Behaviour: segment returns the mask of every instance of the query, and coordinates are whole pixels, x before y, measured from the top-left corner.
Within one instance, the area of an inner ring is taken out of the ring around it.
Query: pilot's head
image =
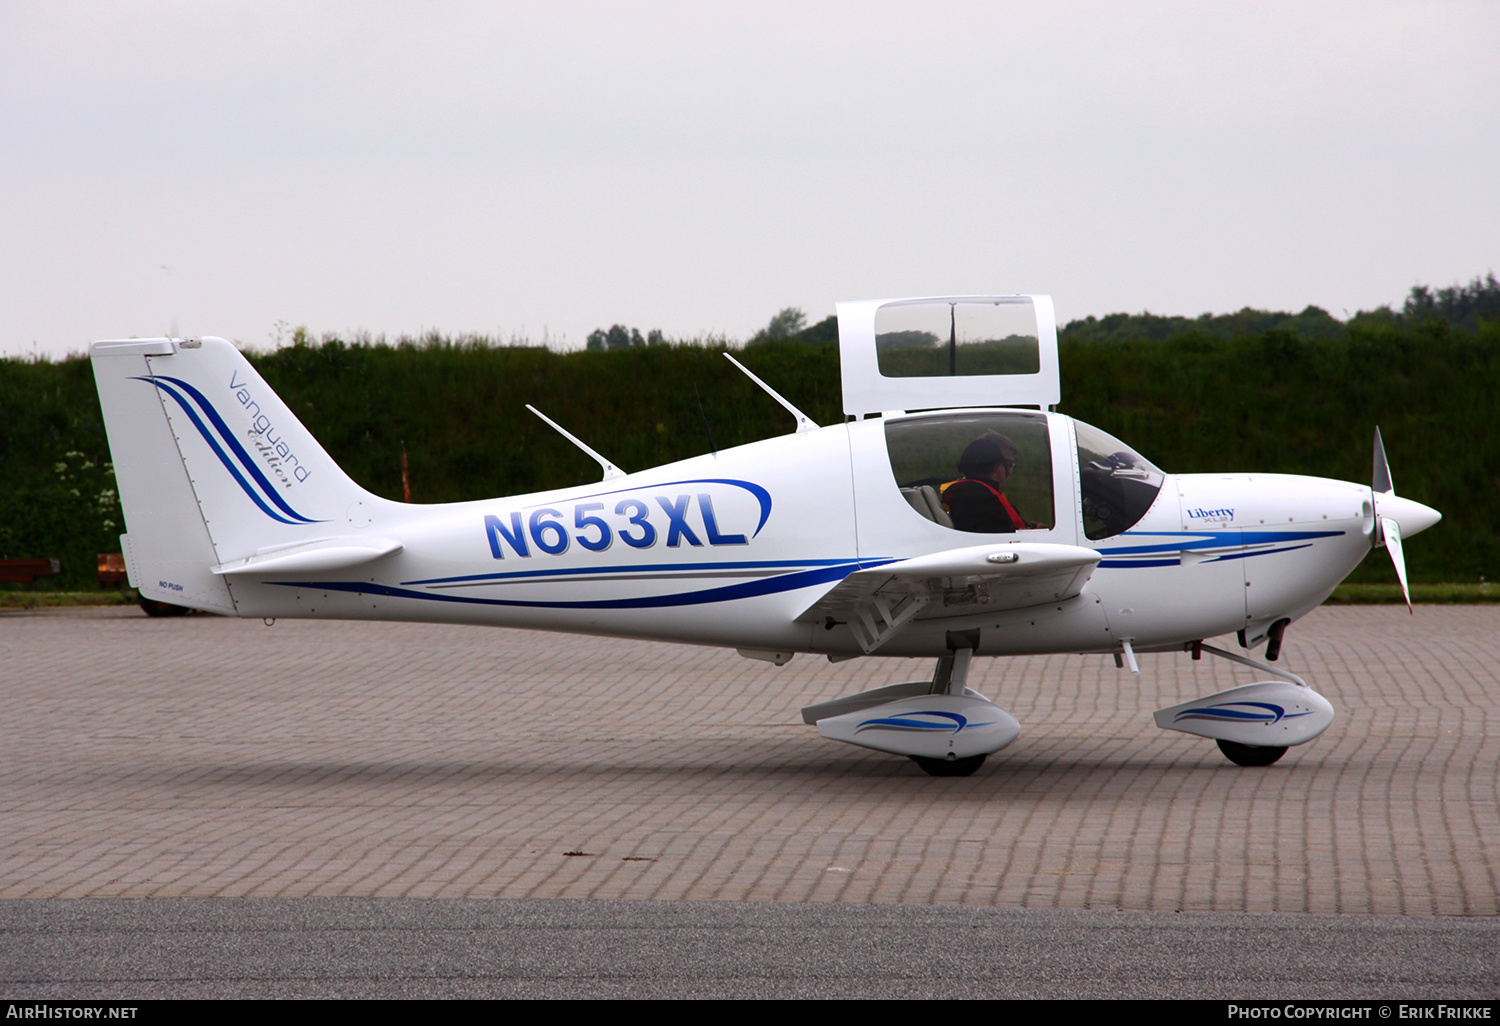
[[[1009,438],[991,430],[970,443],[959,458],[958,469],[965,477],[988,480],[1003,486],[1016,464],[1017,448]]]

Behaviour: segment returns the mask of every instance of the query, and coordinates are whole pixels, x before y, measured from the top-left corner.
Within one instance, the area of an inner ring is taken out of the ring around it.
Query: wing
[[[825,593],[796,618],[797,622],[821,622],[830,619],[848,624],[866,654],[872,653],[931,605],[941,610],[928,616],[958,616],[973,612],[1013,609],[1063,600],[1079,594],[1103,555],[1094,549],[1058,544],[1010,542],[953,549],[856,571]]]

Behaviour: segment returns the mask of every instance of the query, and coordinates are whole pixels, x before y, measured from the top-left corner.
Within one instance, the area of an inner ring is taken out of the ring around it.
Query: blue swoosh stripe
[[[1275,554],[1299,550],[1304,548],[1311,547],[1311,542],[1305,544],[1276,549],[1261,550],[1220,555],[1204,562],[1215,562],[1239,559],[1243,559],[1270,554]]]
[[[922,710],[890,717],[877,718],[861,722],[855,729],[855,734],[867,729],[889,729],[918,732],[951,731],[956,734],[969,726],[981,727],[992,725],[994,721],[979,723],[970,723],[967,718],[960,714],[938,710]],[[951,719],[952,723],[938,723],[908,718],[915,716],[941,717]]]
[[[241,445],[215,408],[203,394],[188,382],[164,375],[157,378],[135,378],[154,385],[171,396],[182,408],[221,461],[246,493],[267,515],[280,522],[296,525],[326,522],[312,519],[297,512],[284,500]],[[236,468],[195,411],[181,394],[162,382],[171,382],[189,395],[212,424],[220,439],[260,487],[263,497],[267,498],[292,519],[288,519],[270,510]]]
[[[691,563],[628,564],[597,567],[554,568],[487,574],[478,574],[400,582],[404,586],[447,584],[493,580],[541,579],[560,576],[578,576],[591,574],[631,573],[665,571],[732,570],[737,569],[787,569],[820,566],[840,566],[861,562],[855,559],[806,560],[734,561]],[[860,565],[881,565],[867,560]]]
[[[1105,556],[1114,556],[1185,551],[1207,548],[1232,547],[1314,540],[1318,538],[1340,536],[1347,532],[1341,531],[1253,531],[1231,530],[1218,532],[1126,532],[1119,537],[1164,537],[1181,539],[1177,541],[1153,544],[1125,546],[1108,549],[1099,549]]]
[[[203,423],[197,413],[175,389],[158,381],[146,378],[137,378],[156,385],[158,389],[171,397],[179,404],[215,454],[249,498],[265,513],[278,522],[299,527],[299,521],[289,519],[280,515],[270,508],[259,494],[254,491]]]
[[[262,583],[291,587],[433,601],[495,606],[560,609],[644,609],[717,603],[795,590],[819,584],[841,580],[858,568],[858,563],[850,563],[790,573],[771,578],[669,595],[614,599],[568,601],[537,601],[483,598],[428,592],[364,582],[291,582],[267,581]]]
[[[209,418],[213,425],[244,467],[252,476],[264,491],[266,496],[286,514],[305,523],[321,522],[306,517],[295,511],[278,493],[276,488],[265,476],[261,469],[244,449],[212,403],[192,385],[186,381],[163,375],[162,379],[176,384],[193,397]]]
[[[1103,560],[1097,565],[1101,568],[1134,568],[1176,566],[1182,565],[1181,559],[1125,559]],[[1289,552],[1311,547],[1312,542],[1283,548],[1223,554],[1202,561],[1208,563],[1250,558],[1252,557]]]
[[[1177,715],[1174,720],[1193,719],[1226,720],[1248,720],[1270,722],[1275,722],[1282,717],[1274,714],[1262,712],[1252,712],[1223,709],[1199,709],[1184,712]]]
[[[1173,557],[1172,559],[1150,560],[1101,560],[1098,565],[1099,568],[1131,568],[1181,566],[1181,560]]]
[[[883,729],[916,732],[950,732],[957,733],[962,727],[956,727],[952,724],[940,724],[896,718],[865,721],[856,728],[855,734],[867,729]]]
[[[1284,707],[1272,703],[1256,702],[1238,702],[1211,707],[1203,707],[1185,710],[1174,717],[1174,720],[1191,719],[1255,720],[1274,723],[1286,718],[1296,718],[1307,713],[1287,714]],[[1266,712],[1256,712],[1242,711],[1247,707],[1251,709],[1262,709]]]

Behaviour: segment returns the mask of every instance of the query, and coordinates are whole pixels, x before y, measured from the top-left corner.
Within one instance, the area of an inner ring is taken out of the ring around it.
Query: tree
[[[609,330],[597,329],[588,335],[586,346],[588,350],[609,350],[635,348],[647,345],[647,341],[637,328],[627,328],[620,324],[614,324]],[[660,331],[654,330],[651,334],[652,340],[651,344],[660,344],[663,340]]]
[[[1445,320],[1453,326],[1473,330],[1478,329],[1480,319],[1489,320],[1500,319],[1500,283],[1492,271],[1482,278],[1476,276],[1468,285],[1460,285],[1434,290],[1424,285],[1413,285],[1403,307],[1403,316],[1410,322]]]
[[[774,315],[766,327],[759,330],[752,338],[752,342],[781,340],[789,337],[803,330],[807,322],[806,314],[800,308],[788,307]]]

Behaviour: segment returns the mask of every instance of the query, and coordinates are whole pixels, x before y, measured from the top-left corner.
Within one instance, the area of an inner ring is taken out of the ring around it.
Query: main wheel
[[[1287,751],[1286,747],[1247,745],[1221,739],[1216,741],[1222,753],[1237,765],[1251,767],[1262,767],[1271,765],[1280,759]]]
[[[950,760],[917,756],[909,756],[929,775],[941,777],[965,777],[971,775],[981,767],[987,758],[985,754]]]
[[[141,597],[138,604],[149,617],[165,617],[185,615],[189,612],[188,608],[147,598]]]

